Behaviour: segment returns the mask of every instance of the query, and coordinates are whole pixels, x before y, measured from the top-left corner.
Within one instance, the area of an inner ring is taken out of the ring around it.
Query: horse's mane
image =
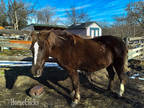
[[[65,30],[51,30],[54,31],[55,34],[64,38],[66,38],[70,36],[74,36],[78,38],[82,38],[80,36],[69,32]]]

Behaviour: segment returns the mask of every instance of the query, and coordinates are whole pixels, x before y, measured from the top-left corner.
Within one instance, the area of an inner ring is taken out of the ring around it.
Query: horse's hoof
[[[76,107],[77,103],[76,102],[72,102],[71,105],[72,108]]]
[[[119,95],[111,90],[108,90],[104,92],[104,95],[109,97],[113,97],[118,98],[119,96]]]
[[[123,97],[123,94],[119,93],[117,93],[119,97]]]
[[[113,92],[109,89],[107,89],[104,93],[104,95],[108,96],[112,95]]]

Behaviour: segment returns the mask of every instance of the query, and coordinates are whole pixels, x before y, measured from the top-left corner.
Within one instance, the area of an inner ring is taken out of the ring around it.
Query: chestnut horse
[[[92,39],[84,39],[76,35],[60,30],[50,30],[46,31],[42,31],[38,33],[33,32],[31,36],[32,36],[32,42],[31,49],[33,54],[33,58],[32,73],[35,77],[37,77],[41,76],[43,68],[45,62],[48,58],[50,56],[56,59],[58,64],[64,69],[67,70],[72,81],[73,88],[74,92],[74,96],[72,101],[72,105],[76,105],[80,101],[79,80],[79,76],[76,70],[80,70],[84,71],[89,74],[93,72],[97,71],[103,68],[106,68],[108,72],[109,78],[108,90],[111,90],[112,83],[114,79],[115,73],[113,68],[116,68],[115,69],[120,81],[120,90],[119,94],[121,97],[124,92],[125,76],[124,72],[124,68],[125,62],[127,58],[127,48],[123,41],[120,38],[112,36],[103,36]]]

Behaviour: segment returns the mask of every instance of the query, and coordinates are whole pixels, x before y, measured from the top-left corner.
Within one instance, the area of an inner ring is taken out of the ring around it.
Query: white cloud
[[[62,13],[62,14],[55,15],[55,17],[62,17],[66,16],[66,13]]]
[[[99,17],[104,18],[102,17],[107,17],[111,16],[109,17],[113,16],[112,17],[117,15],[121,15],[124,14],[124,9],[122,8],[118,9],[114,10],[116,9],[110,10],[106,10],[100,13],[99,11],[98,13],[96,12],[97,13],[92,12],[90,17],[92,18]]]
[[[60,21],[67,21],[67,18],[65,17],[63,18],[59,18]]]
[[[88,4],[84,5],[75,7],[76,10],[81,10],[79,9],[87,8],[91,6],[91,4]],[[58,12],[71,11],[71,8],[60,8],[58,9],[54,10],[57,12]]]
[[[119,7],[124,5],[126,3],[125,0],[114,0],[105,5],[105,8],[118,8],[116,7],[120,8]]]

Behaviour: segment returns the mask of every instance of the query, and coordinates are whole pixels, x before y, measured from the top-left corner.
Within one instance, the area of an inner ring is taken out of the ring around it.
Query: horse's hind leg
[[[74,97],[72,101],[72,105],[71,103],[72,107],[73,107],[78,104],[79,100],[80,102],[80,97],[79,84],[79,76],[77,72],[78,71],[73,70],[69,70],[69,74],[72,81],[73,88],[74,92]]]
[[[124,61],[123,63],[122,59],[118,59],[120,60],[117,60],[114,64],[115,69],[118,75],[120,82],[120,88],[119,95],[122,96],[124,92],[125,89],[124,86],[126,82],[126,77],[124,71]]]
[[[111,91],[111,88],[113,84],[115,73],[113,69],[113,65],[111,65],[105,69],[108,71],[109,79],[109,81],[107,90]]]

